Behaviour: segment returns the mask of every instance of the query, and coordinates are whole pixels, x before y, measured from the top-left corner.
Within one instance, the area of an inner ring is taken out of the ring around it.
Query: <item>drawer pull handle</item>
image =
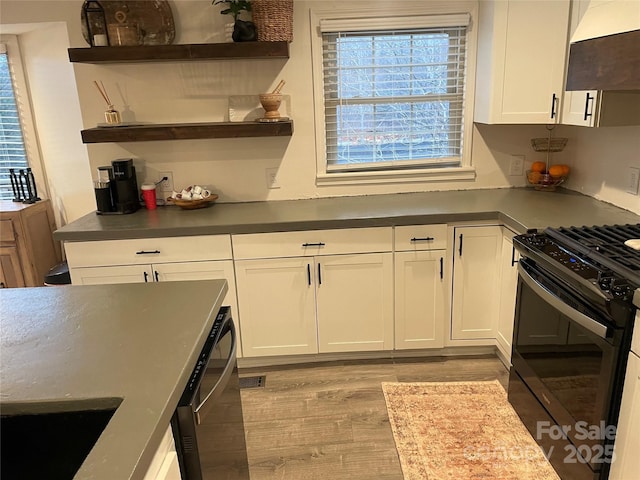
[[[308,286],[311,286],[311,269],[310,264],[307,264],[307,272]]]
[[[317,242],[319,243],[304,243],[303,242],[302,247],[321,247],[325,246],[325,243],[321,242]]]
[[[436,239],[433,237],[414,237],[409,241],[413,242],[430,241],[432,241]]]
[[[161,253],[159,250],[147,251],[142,250],[135,253],[137,254],[135,255],[157,254],[159,254]]]
[[[440,257],[440,278],[442,281],[443,277],[443,257]]]
[[[318,262],[318,284],[321,285],[322,283],[321,266],[320,262],[319,264]]]
[[[513,246],[512,249],[511,261],[511,265],[512,267],[515,266],[516,263],[518,263],[518,260],[515,259],[515,246]]]
[[[463,246],[463,234],[460,234],[459,237],[459,256],[462,256]]]

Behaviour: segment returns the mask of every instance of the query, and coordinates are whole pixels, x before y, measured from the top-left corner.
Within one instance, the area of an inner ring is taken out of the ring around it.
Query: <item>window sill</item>
[[[476,174],[475,168],[471,167],[451,167],[431,170],[416,169],[391,171],[371,171],[318,174],[316,178],[316,183],[318,186],[341,185],[380,184],[409,183],[455,181],[466,181],[475,180]]]

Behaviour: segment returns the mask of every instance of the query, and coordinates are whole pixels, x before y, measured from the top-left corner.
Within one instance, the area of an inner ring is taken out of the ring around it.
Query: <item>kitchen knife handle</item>
[[[459,256],[462,256],[463,244],[463,236],[462,232],[459,236]]]
[[[142,250],[135,253],[137,254],[135,255],[157,254],[159,254],[161,253],[159,250],[147,251]]]
[[[588,121],[586,120],[593,115],[593,102],[595,97],[591,95],[587,91],[586,96],[586,98],[584,114],[584,121]],[[592,103],[591,107],[591,111],[590,112],[589,105],[590,101]]]

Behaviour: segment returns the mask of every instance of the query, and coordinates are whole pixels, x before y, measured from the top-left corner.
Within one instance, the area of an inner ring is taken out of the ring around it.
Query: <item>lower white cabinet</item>
[[[395,252],[395,349],[443,348],[445,318],[445,292],[447,283],[444,268],[444,261],[446,250],[436,250],[432,251]]]
[[[486,339],[492,342],[496,335],[499,311],[500,291],[500,263],[502,244],[502,232],[500,226],[467,226],[454,228],[452,308],[451,340]]]
[[[243,350],[245,357],[314,353],[386,350],[393,349],[393,274],[391,253],[368,253],[368,254],[241,260],[235,262],[239,304],[243,321]]]
[[[277,258],[269,259],[240,260],[235,263],[238,296],[238,300],[243,318],[242,329],[243,352],[245,357],[254,357],[274,355],[312,354],[318,352],[315,304],[315,284],[312,258]]]
[[[149,467],[144,477],[144,480],[181,480],[180,470],[173,436],[170,426],[165,434],[161,443],[156,451]]]
[[[315,258],[318,336],[318,349],[320,353],[332,352],[393,350],[393,262],[391,253],[369,253],[370,254],[324,256]]]
[[[614,448],[615,459],[611,467],[609,480],[626,480],[638,478],[638,473],[640,469],[640,458],[638,454],[640,450],[640,398],[640,358],[633,351],[629,356],[616,437]],[[638,328],[638,322],[635,327]]]
[[[516,296],[518,275],[517,270],[517,263],[519,259],[519,253],[514,249],[512,238],[514,233],[503,227],[500,263],[500,289],[499,312],[496,336],[497,346],[505,359],[510,362],[511,357],[514,322]]]

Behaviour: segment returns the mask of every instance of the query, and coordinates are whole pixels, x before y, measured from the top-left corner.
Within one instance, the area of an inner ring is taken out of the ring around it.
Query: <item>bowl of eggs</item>
[[[556,187],[562,184],[568,176],[570,169],[567,165],[562,164],[552,165],[547,168],[547,164],[545,162],[537,161],[532,164],[531,170],[527,171],[527,178],[529,185],[534,187],[537,190],[554,191]]]
[[[191,210],[204,208],[212,204],[218,197],[218,195],[212,193],[207,189],[197,185],[193,185],[184,189],[179,193],[174,191],[171,196],[167,198],[167,202],[174,204],[184,210]]]

